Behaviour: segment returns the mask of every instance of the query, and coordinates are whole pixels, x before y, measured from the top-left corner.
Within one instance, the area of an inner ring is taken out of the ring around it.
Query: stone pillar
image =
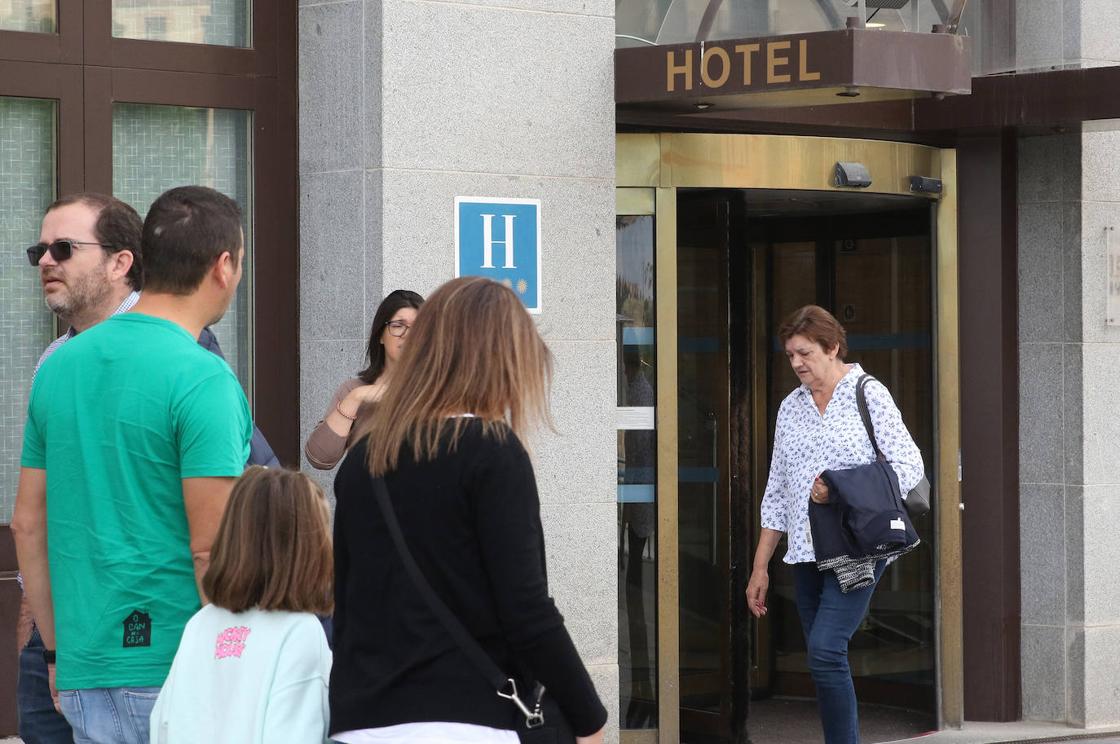
[[[1067,495],[1068,593],[1071,626],[1068,637],[1070,660],[1070,716],[1073,721],[1089,726],[1120,723],[1120,573],[1117,569],[1117,526],[1120,522],[1120,353],[1120,328],[1105,325],[1106,291],[1106,228],[1120,229],[1120,189],[1112,169],[1120,162],[1120,131],[1081,134],[1080,264],[1072,267],[1080,280],[1080,343],[1067,365],[1067,390],[1080,396],[1080,420],[1072,419],[1067,425],[1067,440],[1075,445]],[[1077,285],[1076,278],[1066,286]]]
[[[1079,612],[1067,604],[1070,566],[1079,543],[1066,515],[1078,511],[1077,474],[1081,442],[1077,435],[1082,401],[1076,372],[1080,367],[1080,141],[1077,135],[1020,139],[1018,255],[1019,276],[1020,478],[1020,549],[1022,628],[1022,717],[1032,720],[1071,721],[1068,699],[1069,678],[1078,673],[1070,668],[1069,645],[1073,619]]]
[[[551,589],[615,723],[617,708],[617,586],[615,391],[614,105],[613,100],[614,3],[609,0],[346,0],[321,4],[300,1],[301,349],[302,430],[305,436],[323,413],[334,387],[360,367],[370,321],[380,299],[391,290],[405,287],[426,294],[454,275],[453,202],[455,195],[536,198],[542,201],[543,309],[538,323],[556,358],[553,405],[557,429],[530,442],[541,494]]]
[[[1115,569],[1115,525],[1120,517],[1120,456],[1120,396],[1115,383],[1120,366],[1120,328],[1105,326],[1105,227],[1120,225],[1120,189],[1109,171],[1120,155],[1120,132],[1088,133],[1023,140],[1021,152],[1019,264],[1020,268],[1021,510],[1023,709],[1025,718],[1064,721],[1087,726],[1120,723],[1120,655],[1120,576]]]
[[[1025,719],[1068,721],[1086,727],[1120,722],[1120,575],[1115,569],[1115,525],[1120,517],[1120,397],[1116,384],[1120,363],[1120,328],[1105,325],[1106,226],[1120,227],[1120,187],[1112,170],[1120,159],[1120,131],[1089,131],[1022,140],[1020,154],[1019,220],[1021,439],[1021,511],[1023,710]],[[1064,66],[1085,67],[1120,64],[1114,4],[1097,0],[1070,0],[1060,5]],[[1053,36],[1041,21],[1034,26],[1036,35]]]

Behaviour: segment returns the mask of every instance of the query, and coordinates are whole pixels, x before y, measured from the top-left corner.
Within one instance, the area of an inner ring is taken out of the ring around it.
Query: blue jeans
[[[157,687],[119,687],[60,691],[60,701],[63,712],[73,729],[75,744],[149,744],[149,729],[151,713],[161,688]]]
[[[815,563],[801,563],[794,566],[797,605],[806,641],[808,666],[817,690],[818,706],[826,744],[860,744],[857,702],[848,660],[848,644],[866,614],[872,594],[886,566],[886,561],[878,561],[875,570],[876,585],[843,594],[833,571],[820,572]]]
[[[33,628],[28,644],[20,651],[17,696],[19,719],[19,735],[26,744],[73,744],[74,740],[70,727],[65,718],[54,709],[49,689],[47,665],[43,658],[43,644],[37,628]]]

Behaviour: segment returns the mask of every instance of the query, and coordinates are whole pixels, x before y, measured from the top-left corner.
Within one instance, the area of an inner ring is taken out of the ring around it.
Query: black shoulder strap
[[[494,689],[500,693],[509,686],[510,680],[475,640],[442,600],[435,593],[419,568],[407,546],[389,496],[386,484],[382,478],[371,477],[375,496],[397,551],[415,588],[465,655]]]
[[[870,441],[878,459],[884,460],[885,458],[879,447],[875,434],[866,399],[865,388],[867,383],[875,378],[870,375],[865,373],[858,378],[856,386],[856,400],[858,409]]]

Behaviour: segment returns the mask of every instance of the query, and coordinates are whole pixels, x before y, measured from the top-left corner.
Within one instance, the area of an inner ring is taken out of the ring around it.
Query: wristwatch
[[[43,657],[46,664],[51,665],[56,663],[56,650],[48,649],[44,649],[42,653],[43,653]]]

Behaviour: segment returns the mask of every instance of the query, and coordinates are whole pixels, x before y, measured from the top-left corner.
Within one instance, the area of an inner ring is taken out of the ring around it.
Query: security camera
[[[866,188],[870,186],[872,182],[870,174],[866,166],[857,162],[837,162],[835,168],[835,177],[836,185],[840,187]]]

